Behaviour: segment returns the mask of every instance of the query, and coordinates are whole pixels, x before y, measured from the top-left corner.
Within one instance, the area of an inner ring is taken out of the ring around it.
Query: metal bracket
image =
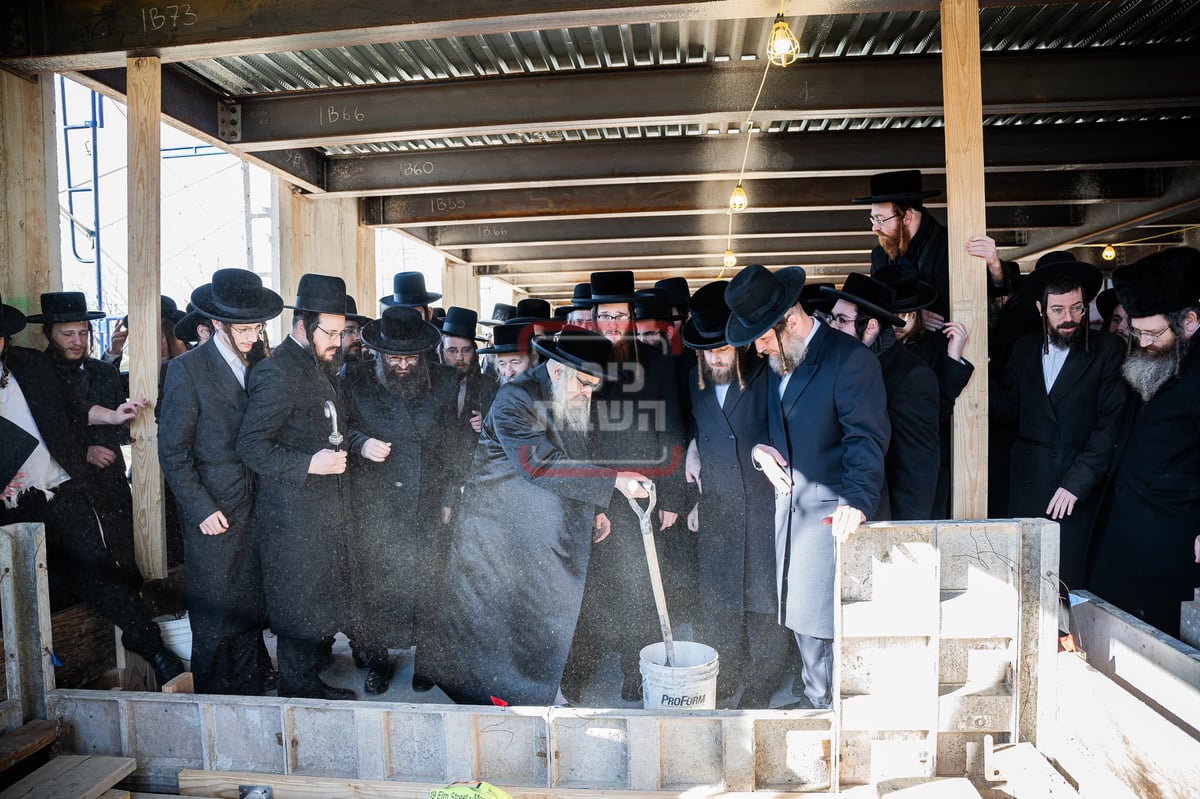
[[[218,135],[221,140],[228,143],[236,143],[242,141],[241,104],[235,103],[218,102],[217,116],[218,120]]]
[[[259,785],[238,785],[238,799],[273,799],[273,790],[271,786]]]

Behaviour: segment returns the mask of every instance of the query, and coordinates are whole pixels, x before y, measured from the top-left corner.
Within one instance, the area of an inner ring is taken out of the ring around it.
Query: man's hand
[[[336,451],[329,449],[322,449],[312,456],[308,469],[308,474],[319,475],[338,475],[345,472],[347,464],[347,453],[343,451]]]
[[[13,476],[12,480],[8,484],[0,493],[0,501],[11,499],[19,494],[25,488],[22,478],[27,477],[27,473],[19,472]]]
[[[831,533],[840,542],[844,542],[854,533],[865,520],[865,513],[849,505],[839,505],[831,516]]]
[[[660,532],[665,531],[676,523],[678,516],[676,512],[661,510],[658,513],[660,524]]]
[[[229,527],[228,521],[222,512],[217,510],[200,523],[199,528],[204,535],[218,535],[227,531]]]
[[[1196,563],[1200,564],[1200,535],[1197,535],[1194,541],[1194,554]]]
[[[651,483],[649,479],[639,473],[630,471],[619,471],[616,476],[613,486],[628,499],[643,499],[649,496],[648,491],[643,487],[643,483]]]
[[[593,542],[598,543],[607,538],[611,531],[611,524],[609,519],[606,514],[600,513],[595,516],[593,527]]]
[[[965,349],[969,334],[964,324],[956,321],[945,322],[942,332],[948,339],[947,350],[947,356],[956,361],[962,361],[962,354]]]
[[[96,445],[92,445],[87,448],[86,460],[89,464],[99,468],[106,468],[114,462],[116,458],[115,454],[112,450],[102,446]]]
[[[1059,520],[1067,516],[1071,515],[1078,498],[1073,494],[1060,486],[1053,495],[1044,513],[1054,520]]]
[[[385,461],[390,454],[391,448],[391,442],[384,442],[374,438],[369,438],[363,445],[361,452],[362,457],[372,461],[381,463]]]
[[[699,523],[698,514],[698,502],[687,515],[687,526],[689,530],[694,533],[698,532]],[[1200,541],[1200,537],[1198,537],[1198,541]]]
[[[696,483],[698,492],[702,493],[701,476],[700,478],[701,466],[696,440],[692,439],[688,447],[685,462],[685,480],[689,483]]]
[[[945,317],[929,309],[924,309],[920,311],[923,324],[926,329],[933,332],[941,331],[945,324]]]
[[[448,506],[442,506],[440,512],[440,520],[443,525],[449,525],[452,515],[452,508]]]
[[[135,418],[141,409],[149,407],[148,401],[143,398],[138,399],[130,399],[120,405],[114,410],[107,409],[100,405],[94,405],[89,408],[88,415],[88,424],[93,425],[107,425],[118,426],[130,421]]]
[[[1000,283],[1003,278],[1002,264],[997,253],[995,240],[987,235],[970,237],[965,246],[966,251],[973,256],[983,258],[986,262],[989,274],[994,283]]]
[[[792,480],[787,468],[787,461],[776,449],[768,445],[756,444],[752,451],[752,457],[755,464],[764,474],[775,488],[777,497],[790,493],[792,486]]]
[[[483,418],[479,410],[475,410],[471,412],[470,425],[475,433],[480,433],[482,428]]]
[[[111,336],[107,354],[113,358],[120,356],[123,352],[129,332],[127,322],[121,321],[113,329]]]

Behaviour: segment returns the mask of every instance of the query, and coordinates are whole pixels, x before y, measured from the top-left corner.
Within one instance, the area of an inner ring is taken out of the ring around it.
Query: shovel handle
[[[651,513],[656,504],[656,491],[655,484],[650,481],[645,481],[640,484],[648,492],[648,502],[644,510],[637,499],[632,497],[626,498],[639,521],[642,535],[647,535],[653,532]]]

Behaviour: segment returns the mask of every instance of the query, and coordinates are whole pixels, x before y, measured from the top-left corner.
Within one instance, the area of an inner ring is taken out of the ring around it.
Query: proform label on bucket
[[[704,693],[682,696],[675,696],[664,693],[661,696],[658,706],[663,707],[706,708],[710,708],[713,706],[707,703],[708,694]]]
[[[642,648],[640,665],[643,688],[643,708],[648,709],[664,708],[686,710],[714,709],[718,668],[718,653],[712,648],[703,644],[687,641],[674,641],[675,657],[672,666],[667,666],[665,646],[661,641]]]

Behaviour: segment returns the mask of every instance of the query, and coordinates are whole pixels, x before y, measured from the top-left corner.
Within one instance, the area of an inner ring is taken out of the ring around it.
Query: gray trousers
[[[804,684],[804,694],[814,709],[828,709],[832,703],[833,643],[832,639],[825,639],[794,632],[801,659],[801,673]]]

